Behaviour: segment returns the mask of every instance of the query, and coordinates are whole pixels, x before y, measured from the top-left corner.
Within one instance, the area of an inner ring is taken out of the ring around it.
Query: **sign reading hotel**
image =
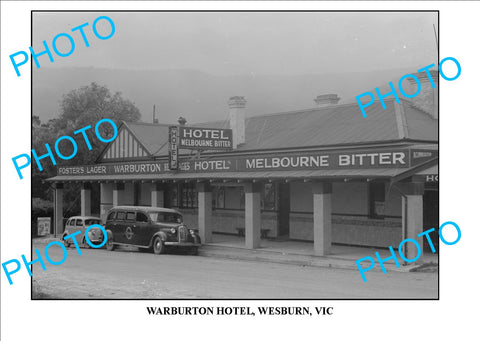
[[[232,130],[227,129],[202,128],[179,126],[179,148],[203,150],[209,150],[230,149],[233,147]]]
[[[179,137],[179,130],[177,126],[170,126],[169,129],[169,168],[172,170],[177,170],[178,168],[178,157],[179,151],[178,153],[179,147],[178,143]]]
[[[58,175],[90,175],[103,174],[110,175],[133,174],[165,174],[172,170],[171,166],[177,166],[181,172],[199,173],[212,172],[233,172],[298,170],[339,169],[367,169],[380,168],[389,169],[394,168],[403,169],[423,163],[438,156],[438,151],[434,150],[429,151],[423,150],[394,149],[394,150],[378,149],[361,152],[357,151],[314,152],[290,153],[258,155],[254,157],[250,156],[224,157],[210,157],[206,160],[192,160],[178,159],[178,151],[170,151],[170,161],[163,160],[139,162],[129,162],[110,164],[58,167]],[[175,143],[175,128],[171,137]]]

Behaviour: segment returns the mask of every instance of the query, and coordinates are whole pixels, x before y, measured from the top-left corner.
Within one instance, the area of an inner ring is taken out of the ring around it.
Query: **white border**
[[[30,9],[122,9],[126,10],[153,9],[203,10],[210,9],[277,9],[347,9],[372,10],[413,9],[440,9],[440,58],[452,56],[458,59],[462,66],[462,75],[455,82],[441,82],[441,202],[440,221],[454,220],[462,228],[462,240],[456,245],[442,247],[440,301],[359,301],[273,302],[245,301],[232,303],[232,305],[276,305],[335,306],[335,314],[327,318],[281,317],[150,317],[145,314],[146,301],[30,301],[30,278],[24,273],[19,273],[14,286],[9,286],[3,274],[1,298],[2,315],[1,340],[56,340],[93,338],[97,340],[115,337],[124,340],[144,337],[181,339],[194,338],[214,340],[275,339],[283,340],[321,338],[343,339],[346,335],[361,339],[393,339],[442,337],[442,339],[470,339],[478,334],[478,316],[475,305],[479,301],[476,259],[476,243],[480,238],[477,219],[479,184],[477,180],[477,155],[479,116],[476,104],[478,72],[478,16],[480,4],[473,2],[289,2],[96,2],[1,2],[1,162],[1,248],[2,262],[30,252],[30,185],[29,174],[21,182],[11,164],[11,157],[29,151],[30,144],[30,71],[25,68],[20,78],[11,72],[9,54],[30,47]],[[229,305],[228,301],[218,302],[196,301],[193,305]],[[153,306],[162,305],[160,301],[151,301]],[[171,306],[175,303],[170,301],[162,304]]]

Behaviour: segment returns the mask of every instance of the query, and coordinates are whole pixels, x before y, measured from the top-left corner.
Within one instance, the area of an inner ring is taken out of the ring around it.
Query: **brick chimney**
[[[153,116],[152,121],[154,124],[158,124],[158,119],[156,117],[155,105],[153,105]]]
[[[326,94],[322,95],[318,95],[314,100],[317,105],[317,107],[325,107],[335,105],[339,102],[340,99],[337,94]]]
[[[180,124],[178,125],[185,126],[187,121],[186,118],[185,118],[181,116],[180,116],[177,121]]]
[[[438,98],[439,74],[438,70],[431,70],[430,72],[432,79],[435,84],[435,88],[433,88],[429,78],[426,72],[417,73],[413,74],[419,79],[421,85],[421,89],[419,93],[416,97],[408,99],[412,103],[426,112],[430,115],[435,119],[438,119]],[[410,92],[409,90],[408,94],[414,94],[418,89],[418,85],[415,79],[408,77]],[[405,81],[403,85],[408,84]]]
[[[230,129],[232,129],[233,137],[233,148],[236,149],[238,145],[245,143],[245,125],[246,101],[243,96],[234,96],[229,99],[228,103],[229,107],[230,119]]]

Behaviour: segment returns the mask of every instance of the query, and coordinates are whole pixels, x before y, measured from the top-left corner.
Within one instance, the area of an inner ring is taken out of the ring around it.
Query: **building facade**
[[[378,102],[369,107],[368,118],[363,118],[356,103],[338,105],[337,95],[323,95],[316,98],[316,107],[311,109],[246,118],[246,101],[242,96],[229,99],[230,120],[226,122],[211,122],[193,125],[197,127],[232,128],[234,149],[222,151],[180,151],[178,171],[169,170],[169,124],[124,122],[119,126],[117,138],[102,151],[94,165],[58,167],[58,175],[50,179],[56,187],[55,221],[58,233],[63,230],[62,188],[70,182],[81,182],[82,215],[91,215],[91,186],[100,186],[100,216],[104,220],[109,209],[118,205],[140,205],[179,208],[190,227],[197,228],[204,243],[212,241],[212,233],[244,234],[246,248],[258,248],[262,237],[312,241],[315,255],[328,255],[332,243],[380,247],[397,246],[405,237],[422,241],[417,235],[427,229],[438,226],[438,110],[436,104],[425,106],[424,96],[421,103],[406,101],[385,100],[386,109]],[[414,258],[417,252],[414,246],[404,251],[408,258]]]

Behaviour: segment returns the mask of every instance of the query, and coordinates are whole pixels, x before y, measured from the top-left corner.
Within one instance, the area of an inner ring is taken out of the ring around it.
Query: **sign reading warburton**
[[[209,150],[230,149],[233,147],[232,136],[232,129],[226,129],[202,128],[179,126],[179,148],[203,150]]]

